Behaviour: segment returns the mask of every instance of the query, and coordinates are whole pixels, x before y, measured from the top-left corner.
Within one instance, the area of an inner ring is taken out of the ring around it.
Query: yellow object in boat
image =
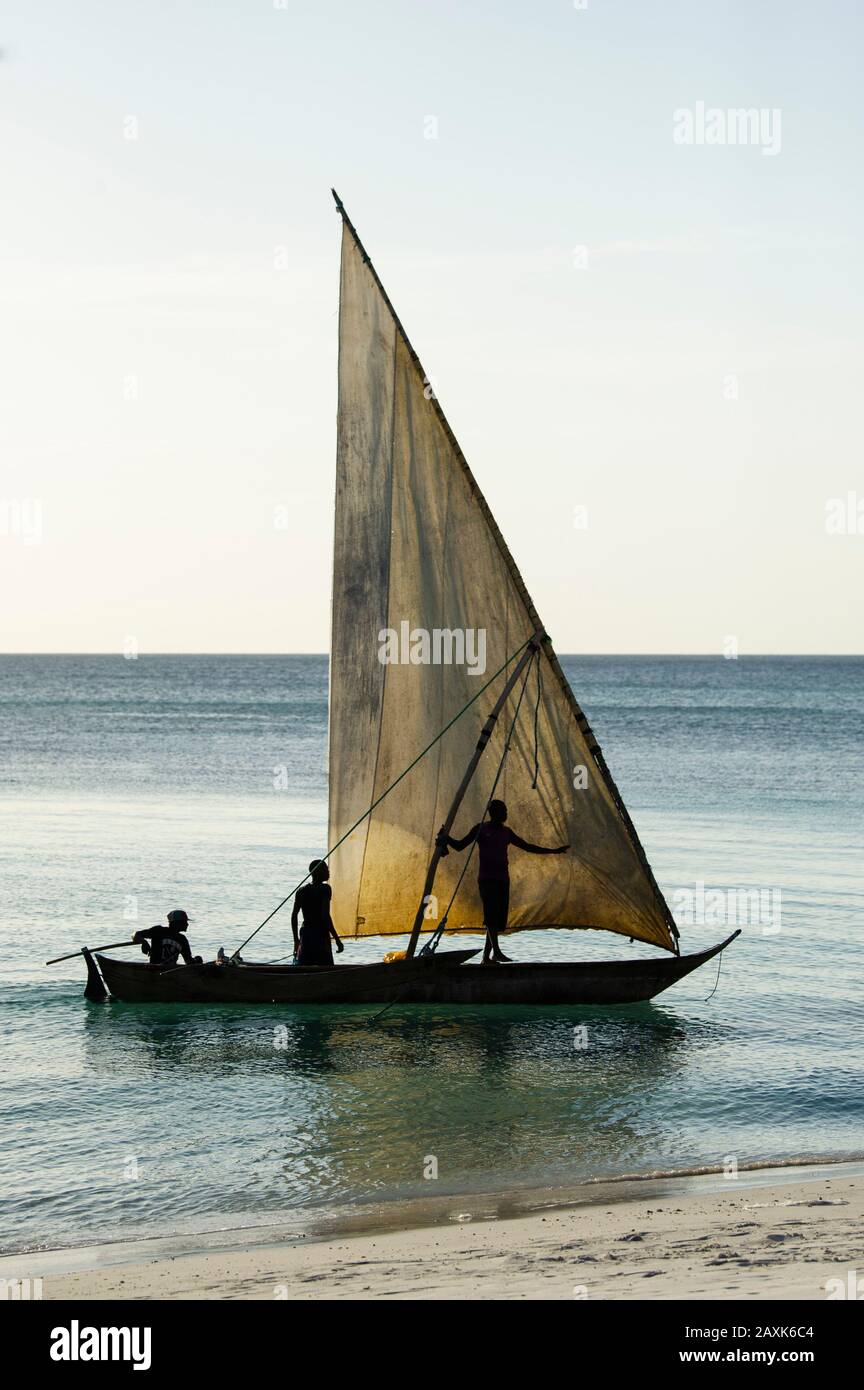
[[[385,954],[384,959],[384,963],[391,963],[404,960],[407,958],[405,950],[399,951],[392,951]]]

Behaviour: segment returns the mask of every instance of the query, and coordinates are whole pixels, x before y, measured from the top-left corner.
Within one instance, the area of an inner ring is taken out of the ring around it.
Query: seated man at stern
[[[181,955],[186,964],[201,964],[203,959],[199,956],[193,957],[186,935],[189,921],[186,911],[177,909],[167,913],[167,927],[158,924],[149,929],[136,931],[133,937],[133,941],[140,944],[144,954],[149,956],[151,966],[176,966]]]

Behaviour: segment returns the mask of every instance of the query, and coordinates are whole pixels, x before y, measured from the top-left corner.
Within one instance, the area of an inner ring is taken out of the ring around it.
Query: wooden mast
[[[482,755],[490,739],[498,717],[525,666],[538,654],[542,634],[538,630],[533,636],[513,670],[481,731],[476,747],[441,828],[440,840],[449,835],[456,815]],[[429,866],[405,957],[413,958],[424,919],[427,901],[432,891],[439,862],[444,852],[436,838],[436,844]]]

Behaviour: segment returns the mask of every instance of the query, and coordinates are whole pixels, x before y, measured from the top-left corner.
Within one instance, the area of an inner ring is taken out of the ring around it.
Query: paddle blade
[[[87,999],[93,1002],[103,1002],[107,997],[107,992],[92,953],[86,948],[82,948],[81,952],[87,965],[87,981],[84,994]]]

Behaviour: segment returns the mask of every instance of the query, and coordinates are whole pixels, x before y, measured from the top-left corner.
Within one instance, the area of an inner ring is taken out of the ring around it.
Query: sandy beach
[[[43,1253],[45,1299],[465,1299],[767,1299],[822,1300],[848,1285],[851,1272],[864,1267],[864,1178],[849,1166],[740,1175],[738,1179],[651,1180],[618,1200],[605,1187],[600,1199],[504,1219],[483,1217],[483,1202],[448,1198],[447,1222],[401,1230],[367,1230],[326,1240],[259,1230],[237,1236],[234,1246],[172,1254],[161,1246],[142,1258],[140,1242],[127,1261],[122,1246],[106,1246],[84,1253],[69,1252],[65,1273],[62,1252]],[[3,1273],[37,1273],[28,1257],[14,1260],[2,1260]]]

